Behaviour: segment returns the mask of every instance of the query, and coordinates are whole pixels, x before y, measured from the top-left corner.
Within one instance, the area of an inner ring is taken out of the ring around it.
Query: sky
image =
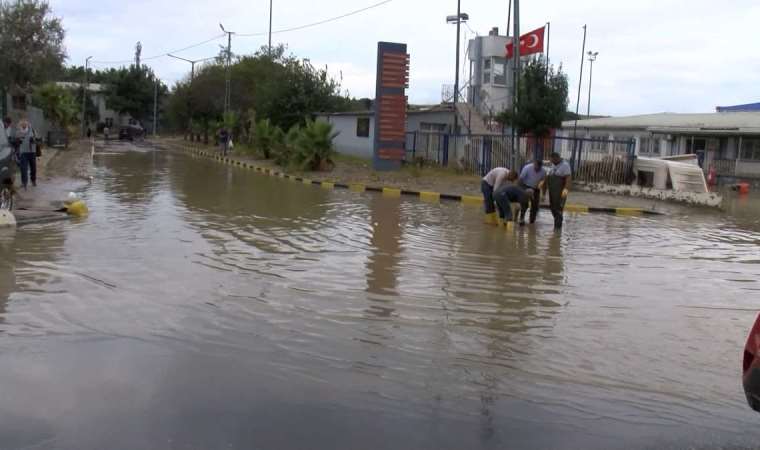
[[[562,65],[570,84],[570,109],[576,109],[584,24],[588,29],[586,49],[600,52],[593,69],[591,114],[626,115],[662,112],[712,112],[716,106],[760,101],[760,40],[755,35],[756,24],[760,22],[760,1],[754,0],[523,0],[520,5],[521,30],[525,33],[551,21],[550,60]],[[83,65],[86,56],[93,56],[93,61],[120,61],[133,59],[135,42],[142,41],[144,60],[169,86],[189,72],[190,64],[165,57],[149,60],[145,58],[190,46],[222,34],[218,23],[237,33],[264,33],[268,30],[269,0],[118,0],[49,0],[55,14],[63,19],[70,65]],[[411,58],[410,103],[429,104],[440,102],[442,85],[454,83],[457,27],[446,24],[445,17],[456,13],[457,3],[453,0],[392,0],[386,4],[360,14],[304,30],[275,34],[272,42],[286,44],[291,53],[329,71],[352,97],[374,97],[377,41],[406,42]],[[273,0],[273,30],[293,27],[335,17],[379,2],[381,0]],[[468,26],[462,29],[462,49],[466,40],[498,26],[502,35],[507,25],[508,0],[462,0],[462,11],[470,15]],[[175,54],[191,60],[215,56],[226,39],[222,38]],[[233,36],[233,54],[251,53],[267,43],[267,35],[247,37]],[[580,111],[585,114],[588,99],[589,65],[586,61],[582,80]],[[121,64],[93,63],[97,69]]]

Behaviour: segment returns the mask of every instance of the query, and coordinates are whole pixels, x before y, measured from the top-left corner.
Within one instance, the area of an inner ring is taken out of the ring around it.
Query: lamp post
[[[461,23],[469,21],[469,15],[461,12],[461,0],[458,0],[457,12],[457,16],[447,16],[447,23],[451,24],[456,23],[457,27],[456,34],[457,32],[456,41],[456,67],[454,91],[453,105],[454,113],[454,128],[453,133],[456,137],[458,133],[458,111],[457,107],[459,91],[459,77],[460,55],[460,47]]]
[[[84,82],[82,86],[82,104],[81,125],[81,129],[82,137],[86,136],[85,120],[86,114],[86,100],[88,84],[88,73],[89,61],[94,57],[90,56],[86,58],[84,73]]]
[[[224,110],[225,114],[229,112],[231,101],[231,45],[231,38],[234,32],[228,31],[224,28],[221,22],[219,25],[223,32],[227,34],[228,38],[227,54],[226,75],[225,93]]]
[[[589,119],[590,117],[591,93],[592,84],[593,70],[593,63],[595,62],[599,52],[588,51],[587,53],[590,64],[589,92],[588,93],[587,116]]]
[[[194,74],[195,64],[206,61],[212,59],[214,59],[214,57],[205,58],[196,60],[191,60],[176,56],[171,54],[167,54],[167,56],[180,60],[187,62],[191,64],[191,84],[194,79]]]
[[[268,52],[270,59],[272,56],[272,26],[273,0],[270,0],[269,9],[269,26],[268,47]]]
[[[191,72],[190,89],[192,95],[192,90],[194,79],[195,66],[197,63],[213,59],[213,57],[200,59],[196,60],[191,60],[176,56],[171,54],[167,54],[167,56],[183,61],[187,62],[191,64]],[[192,121],[193,109],[192,100],[191,96],[188,100],[188,106],[189,114],[191,117],[190,121]],[[188,130],[190,130],[190,124],[188,124]]]

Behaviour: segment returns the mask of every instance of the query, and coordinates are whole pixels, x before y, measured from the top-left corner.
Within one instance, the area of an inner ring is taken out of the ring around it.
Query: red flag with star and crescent
[[[540,28],[535,30],[521,36],[520,39],[520,56],[524,56],[537,53],[540,53],[544,51],[544,35],[545,27]],[[506,47],[507,59],[512,58],[514,54],[513,42],[510,41]]]

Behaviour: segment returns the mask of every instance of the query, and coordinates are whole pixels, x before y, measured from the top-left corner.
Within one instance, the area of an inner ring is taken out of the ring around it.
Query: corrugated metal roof
[[[716,112],[760,112],[760,102],[756,103],[752,103],[740,105],[729,106],[725,106],[721,107],[721,106],[716,107]]]
[[[760,134],[760,112],[734,112],[732,113],[713,113],[691,114],[665,113],[633,116],[578,120],[578,128],[585,129],[619,129],[642,130],[662,132],[708,132],[713,131],[717,132],[754,133]],[[574,121],[567,121],[562,123],[565,130],[574,127]]]

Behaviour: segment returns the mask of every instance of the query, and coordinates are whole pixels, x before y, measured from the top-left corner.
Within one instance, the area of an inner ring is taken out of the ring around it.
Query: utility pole
[[[587,113],[587,117],[590,118],[591,93],[592,89],[593,68],[593,64],[598,56],[599,52],[594,52],[590,51],[587,53],[590,64],[590,70],[589,89],[588,96]]]
[[[469,15],[461,13],[461,0],[457,0],[457,16],[446,16],[447,24],[456,23],[456,67],[454,91],[453,103],[454,115],[454,127],[453,134],[457,136],[459,127],[458,122],[458,118],[459,114],[457,106],[458,102],[459,88],[459,77],[460,56],[461,22],[469,20]]]
[[[158,90],[160,81],[157,77],[155,80],[154,95],[154,100],[153,123],[153,133],[154,139],[157,135],[157,119],[158,103],[157,105],[158,99]]]
[[[575,161],[577,153],[578,148],[577,135],[577,125],[579,113],[579,108],[581,92],[583,72],[583,68],[585,56],[585,49],[587,33],[587,25],[583,25],[583,40],[581,58],[580,73],[577,98],[576,109],[575,113],[576,115],[574,123],[573,134],[574,141],[573,148],[573,153],[571,159],[571,166],[574,171],[575,169]]]
[[[458,5],[457,9],[456,50],[456,68],[454,92],[454,98],[453,102],[454,112],[454,134],[456,137],[459,133],[458,117],[459,117],[458,107],[459,85],[460,48],[461,24],[461,0],[457,0]]]
[[[89,62],[92,56],[88,56],[86,60],[84,72],[84,82],[82,86],[82,102],[81,125],[81,129],[82,137],[85,137],[86,133],[85,121],[86,117],[86,102],[88,83],[88,72]]]
[[[269,30],[268,49],[269,57],[272,58],[272,33],[273,5],[273,0],[270,0],[269,11]]]
[[[547,36],[546,43],[546,79],[548,82],[548,77],[550,70],[550,35],[551,37],[550,26],[551,26],[550,22],[546,22],[546,32]]]
[[[513,51],[513,68],[514,66],[513,76],[512,113],[513,118],[516,117],[520,75],[520,31],[519,8],[519,0],[513,0],[514,10]],[[517,159],[519,151],[519,137],[517,135],[514,122],[511,127],[511,143],[513,159],[512,163],[513,169],[517,170]]]
[[[229,111],[231,106],[231,38],[234,32],[228,31],[224,28],[221,22],[219,25],[223,32],[227,34],[228,38],[227,54],[226,75],[225,95],[224,108],[224,112],[226,115]]]

